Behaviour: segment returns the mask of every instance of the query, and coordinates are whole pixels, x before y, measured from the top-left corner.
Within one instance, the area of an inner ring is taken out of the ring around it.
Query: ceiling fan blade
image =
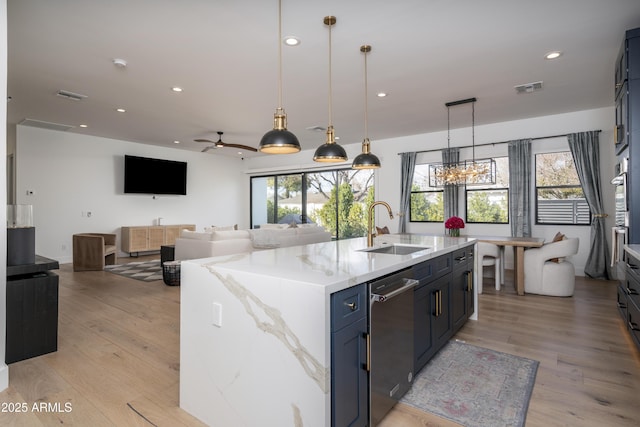
[[[209,146],[205,148],[200,152],[206,152],[212,149],[214,149],[217,147],[213,146]]]
[[[207,139],[196,139],[193,141],[198,142],[210,143],[212,144],[215,142]]]
[[[257,152],[258,150],[256,148],[245,145],[239,144],[227,143],[223,143],[223,147],[227,147],[243,149],[248,151]]]

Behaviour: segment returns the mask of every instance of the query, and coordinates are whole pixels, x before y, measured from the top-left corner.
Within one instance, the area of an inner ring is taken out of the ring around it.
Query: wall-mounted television
[[[187,163],[178,161],[124,155],[124,193],[151,194],[164,195],[187,195]]]

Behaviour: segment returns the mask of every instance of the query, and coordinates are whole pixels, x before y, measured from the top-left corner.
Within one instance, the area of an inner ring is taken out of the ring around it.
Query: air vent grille
[[[45,129],[61,131],[67,131],[76,127],[77,126],[61,124],[49,122],[26,118],[19,123],[21,125],[28,126]]]
[[[311,126],[306,128],[306,130],[318,132],[322,132],[326,131],[326,128],[318,125],[314,126]]]
[[[83,99],[87,98],[87,96],[82,94],[75,93],[68,91],[63,90],[59,90],[56,94],[58,96],[76,101],[79,101]]]
[[[543,82],[541,81],[537,81],[539,82],[528,83],[520,85],[514,87],[516,91],[518,94],[527,93],[531,93],[535,91],[541,90],[543,87]]]

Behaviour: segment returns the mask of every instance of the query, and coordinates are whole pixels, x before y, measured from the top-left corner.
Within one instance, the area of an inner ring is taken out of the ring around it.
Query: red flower
[[[465,226],[464,222],[461,217],[453,216],[446,220],[445,224],[445,228],[448,229],[457,229],[464,228]]]

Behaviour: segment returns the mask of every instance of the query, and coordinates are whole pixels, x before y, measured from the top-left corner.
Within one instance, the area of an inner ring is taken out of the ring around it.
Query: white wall
[[[72,261],[72,234],[83,232],[115,232],[119,235],[121,226],[153,225],[158,217],[162,217],[162,224],[196,224],[198,231],[206,226],[235,224],[246,229],[249,223],[249,179],[241,172],[244,167],[241,159],[219,155],[167,148],[23,126],[18,126],[16,152],[16,203],[33,205],[34,223],[36,230],[36,253],[66,263]],[[159,196],[123,194],[124,154],[183,161],[187,162],[187,196]],[[33,190],[34,195],[27,195],[27,190]]]
[[[602,130],[599,136],[602,172],[601,177],[605,204],[608,208],[607,231],[613,224],[613,192],[609,191],[615,160],[613,142],[614,111],[613,107],[479,126],[475,126],[475,144],[481,144],[506,141],[516,139],[541,137],[593,130]],[[388,201],[394,209],[394,213],[398,211],[400,195],[400,152],[440,149],[447,146],[447,131],[377,141],[374,134],[371,149],[380,159],[383,167],[376,172],[376,199]],[[320,165],[312,161],[313,151],[306,151],[292,155],[249,158],[246,163],[248,173],[263,174],[274,171],[316,168]],[[544,226],[532,225],[532,236],[551,239],[559,229],[569,236],[581,238],[579,253],[573,259],[577,274],[582,276],[589,250],[590,226]],[[510,225],[469,224],[463,232],[472,235],[510,235]],[[568,150],[565,138],[532,141],[532,153]],[[441,234],[444,230],[443,224],[425,223],[409,223],[407,231],[411,233]],[[507,156],[507,144],[500,144],[476,148],[476,158]],[[451,147],[471,144],[470,127],[451,131]],[[418,158],[421,163],[441,161],[441,155],[438,151],[420,154]],[[381,215],[377,215],[392,232],[398,229],[397,215],[392,221]],[[344,145],[351,160],[360,152],[360,144]],[[470,149],[461,151],[461,158],[471,158]],[[507,251],[507,267],[512,268],[513,263],[511,254]],[[461,193],[460,206],[464,214],[464,206]]]

